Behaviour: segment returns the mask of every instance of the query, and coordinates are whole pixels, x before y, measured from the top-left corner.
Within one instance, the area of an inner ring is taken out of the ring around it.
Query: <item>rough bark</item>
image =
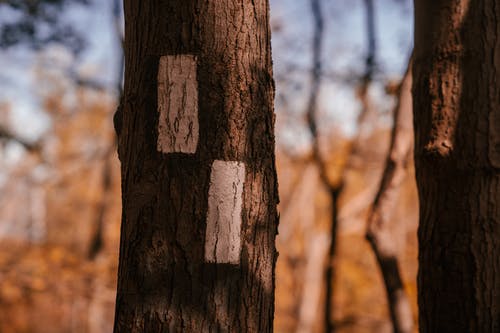
[[[115,332],[271,332],[273,327],[274,295],[275,240],[278,219],[276,207],[278,200],[274,153],[274,118],[273,107],[274,87],[272,78],[268,0],[214,1],[199,0],[145,1],[125,0],[125,81],[122,111],[115,116],[119,138],[118,150],[121,162],[123,206]],[[196,121],[199,131],[197,140],[191,140],[193,132]],[[166,66],[167,76],[159,72],[160,66]],[[167,140],[170,134],[175,140]]]
[[[412,82],[411,61],[399,89],[398,102],[394,111],[394,123],[391,138],[391,143],[382,179],[369,216],[366,236],[374,252],[384,280],[394,332],[399,333],[409,333],[413,331],[413,321],[409,299],[404,289],[397,257],[397,247],[394,232],[389,224],[399,195],[400,186],[406,175],[413,144],[412,103],[411,88]]]
[[[500,6],[497,0],[449,0],[443,1],[415,0],[415,42],[413,76],[416,173],[420,204],[418,298],[420,314],[419,322],[420,332],[500,332],[500,100]]]

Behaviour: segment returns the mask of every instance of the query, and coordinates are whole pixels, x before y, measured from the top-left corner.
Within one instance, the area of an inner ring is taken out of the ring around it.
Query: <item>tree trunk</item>
[[[497,0],[449,0],[443,1],[421,0],[415,2],[415,20],[414,85],[415,161],[420,204],[418,297],[420,311],[420,332],[500,332],[500,84],[500,7]]]
[[[399,89],[398,102],[394,111],[394,123],[391,138],[391,143],[382,179],[369,216],[366,236],[374,252],[384,280],[393,327],[395,333],[413,333],[413,320],[409,300],[404,288],[397,257],[397,241],[389,223],[400,192],[401,184],[405,178],[412,150],[413,141],[412,114],[412,101],[411,90],[412,82],[411,59]]]
[[[139,1],[125,0],[125,81],[122,112],[116,115],[122,178],[123,207],[115,332],[271,332],[273,327],[274,295],[275,240],[278,219],[276,207],[278,200],[274,152],[274,116],[273,109],[274,87],[272,78],[268,0],[216,1],[186,0],[170,1]]]

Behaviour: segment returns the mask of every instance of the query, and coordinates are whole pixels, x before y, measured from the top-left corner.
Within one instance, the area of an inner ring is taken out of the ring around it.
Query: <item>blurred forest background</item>
[[[112,119],[121,90],[123,64],[121,42],[123,28],[121,2],[113,0],[62,0],[40,1],[0,0],[0,216],[0,332],[111,332],[113,325],[121,207],[119,164]],[[390,145],[394,113],[398,104],[399,86],[407,67],[412,47],[413,14],[411,0],[271,0],[272,41],[276,87],[276,147],[281,216],[277,244],[279,255],[276,273],[275,332],[321,332],[328,329],[328,316],[336,332],[392,332],[384,285],[373,251],[365,237],[368,217],[381,183]],[[396,249],[405,289],[409,296],[413,317],[416,322],[417,222],[417,200],[412,163],[407,168],[389,218],[390,231],[386,241]]]

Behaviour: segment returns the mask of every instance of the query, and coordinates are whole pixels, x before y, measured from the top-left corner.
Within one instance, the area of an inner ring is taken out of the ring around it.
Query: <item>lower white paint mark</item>
[[[159,62],[158,79],[158,108],[159,116],[157,150],[166,153],[179,152],[188,153],[195,153],[197,146],[199,133],[198,114],[198,91],[196,73],[197,68],[196,57],[192,55],[170,55],[168,56],[162,56]]]
[[[241,244],[241,226],[242,198],[245,175],[245,166],[243,162],[215,160],[212,165],[208,198],[208,202],[207,225],[205,239],[205,260],[209,262],[222,263],[239,264],[240,260]]]

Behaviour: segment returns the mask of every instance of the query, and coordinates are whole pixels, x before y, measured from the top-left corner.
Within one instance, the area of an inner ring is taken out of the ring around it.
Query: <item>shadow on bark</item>
[[[415,59],[414,77],[415,157],[417,184],[420,202],[418,295],[419,311],[419,325],[421,332],[498,332],[500,328],[500,263],[498,255],[500,251],[500,212],[498,199],[500,195],[500,111],[498,69],[500,56],[498,23],[500,11],[496,0],[486,0],[470,3],[449,1],[439,4],[428,1],[416,2]]]
[[[158,26],[142,18],[130,26],[137,30],[144,25],[155,31],[147,31],[147,36],[162,37],[154,43],[131,48],[126,59],[127,69],[123,110],[119,140],[119,154],[122,166],[123,210],[115,332],[271,332],[273,327],[274,297],[274,269],[277,257],[274,243],[277,230],[277,185],[274,155],[273,105],[274,87],[272,79],[268,16],[262,7],[267,1],[256,2],[259,10],[244,10],[246,23],[241,30],[227,29],[244,36],[224,36],[223,25],[216,24],[217,9],[223,2],[178,1],[180,14],[171,20],[158,20]],[[195,154],[171,153],[163,154],[155,149],[158,137],[157,76],[160,56],[188,54],[197,58],[199,140]],[[220,263],[204,263],[204,257],[211,167],[215,160],[244,162],[246,171],[241,218],[241,257],[239,266]],[[241,5],[227,1],[228,11],[238,24]],[[160,2],[160,12],[173,13],[177,10],[173,3]],[[145,11],[154,9],[150,3],[129,2],[129,7],[138,6]],[[229,41],[236,38],[246,39],[250,45],[235,47]],[[253,52],[238,54],[249,46]],[[127,30],[126,37],[139,35]],[[205,13],[193,19],[193,13]],[[130,52],[138,52],[133,58]]]
[[[251,313],[251,309],[245,307],[245,304],[239,301],[246,288],[257,288],[264,292],[263,298],[271,297],[272,291],[267,289],[247,268],[228,264],[204,263],[197,265],[196,270],[201,272],[199,284],[195,286],[190,284],[194,277],[187,272],[183,274],[178,272],[175,280],[185,282],[176,284],[177,291],[175,297],[170,298],[163,294],[150,289],[148,293],[138,294],[128,294],[125,302],[119,302],[121,308],[117,310],[120,314],[115,323],[115,332],[248,332],[258,332],[262,325],[259,321],[258,313]],[[153,280],[163,280],[162,276],[151,276]],[[183,317],[183,311],[186,311],[187,316]],[[211,281],[206,284],[201,281]]]

